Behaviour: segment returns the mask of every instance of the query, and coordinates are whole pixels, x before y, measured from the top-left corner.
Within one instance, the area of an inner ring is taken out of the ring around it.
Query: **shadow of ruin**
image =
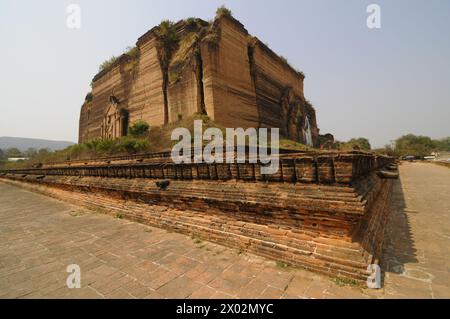
[[[383,272],[389,272],[397,274],[403,274],[405,269],[405,264],[410,263],[417,263],[418,261],[416,254],[417,251],[414,246],[414,242],[412,235],[410,222],[407,215],[415,212],[406,211],[406,205],[402,187],[401,179],[399,179],[394,181],[393,186],[391,206],[391,211],[388,218],[385,233],[385,239],[383,247],[383,259],[381,264]]]

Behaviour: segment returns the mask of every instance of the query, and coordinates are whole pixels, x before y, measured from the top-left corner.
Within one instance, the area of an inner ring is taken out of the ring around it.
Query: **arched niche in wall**
[[[103,139],[113,139],[128,135],[129,118],[129,114],[128,110],[119,107],[119,100],[114,96],[110,96],[110,104],[107,109],[104,116],[101,127],[101,135]]]

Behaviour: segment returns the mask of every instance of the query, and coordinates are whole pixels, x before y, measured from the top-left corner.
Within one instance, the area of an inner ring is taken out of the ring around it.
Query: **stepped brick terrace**
[[[274,175],[260,175],[261,163],[221,164],[173,164],[168,153],[146,154],[142,155],[50,164],[39,167],[0,171],[0,179],[29,189],[92,209],[149,225],[171,230],[266,257],[327,275],[365,281],[368,275],[367,268],[370,264],[379,263],[392,186],[391,176],[387,170],[392,168],[392,158],[359,152],[281,152],[279,172]]]

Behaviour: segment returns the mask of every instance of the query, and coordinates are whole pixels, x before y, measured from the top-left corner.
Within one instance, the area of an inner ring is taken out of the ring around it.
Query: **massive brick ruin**
[[[21,185],[42,193],[93,209],[154,226],[172,230],[281,261],[325,274],[365,281],[368,275],[367,266],[379,262],[387,217],[392,186],[391,173],[382,171],[391,164],[391,158],[366,153],[316,152],[293,153],[287,152],[280,155],[280,171],[274,175],[260,175],[261,163],[221,164],[173,164],[168,153],[161,153],[53,164],[38,168],[34,168],[0,171],[0,180]]]
[[[255,127],[280,128],[280,133],[288,138],[306,144],[317,145],[319,131],[317,127],[315,110],[305,98],[303,90],[304,75],[291,67],[288,63],[255,37],[250,36],[242,24],[230,16],[222,15],[210,23],[197,19],[182,20],[172,26],[167,24],[155,27],[139,38],[132,54],[123,54],[113,64],[96,75],[92,82],[92,92],[88,94],[81,110],[79,128],[79,143],[98,138],[114,138],[126,135],[129,124],[139,120],[144,120],[152,126],[159,126],[176,121],[181,117],[187,117],[195,113],[206,114],[214,121],[224,127]]]

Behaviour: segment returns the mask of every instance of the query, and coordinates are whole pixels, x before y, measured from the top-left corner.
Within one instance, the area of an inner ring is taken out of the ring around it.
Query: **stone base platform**
[[[333,276],[365,281],[368,275],[366,266],[379,262],[392,187],[392,180],[381,176],[378,171],[390,163],[389,159],[366,154],[344,154],[328,155],[319,161],[315,155],[308,160],[306,154],[292,155],[282,158],[283,173],[280,182],[248,174],[246,179],[233,177],[236,172],[256,172],[246,164],[236,164],[235,170],[229,167],[229,179],[210,174],[219,170],[213,164],[208,168],[209,178],[201,178],[193,173],[180,175],[176,172],[186,172],[186,167],[170,166],[175,175],[153,176],[158,164],[127,163],[99,165],[45,167],[40,169],[0,171],[0,177],[3,181],[22,186],[41,193],[119,217],[158,227],[172,230],[300,267]],[[298,181],[298,164],[315,181],[307,182]],[[335,177],[340,168],[346,179],[338,183]],[[340,165],[339,158],[344,159],[345,165]],[[160,166],[163,173],[167,166]]]

